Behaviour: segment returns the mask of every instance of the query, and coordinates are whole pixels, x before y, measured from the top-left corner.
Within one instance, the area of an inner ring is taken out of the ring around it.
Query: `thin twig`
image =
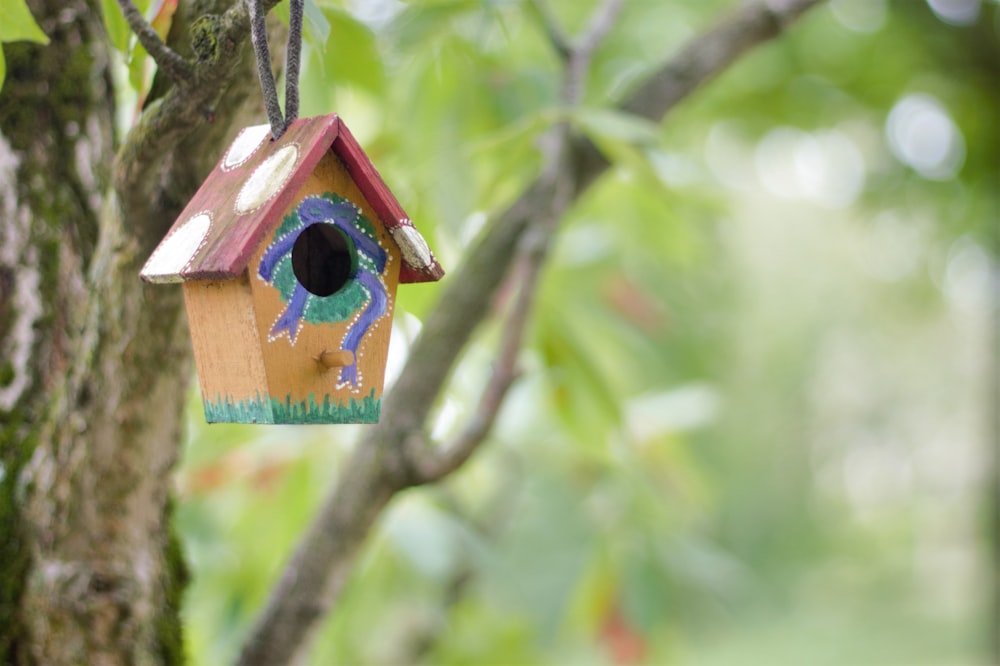
[[[558,228],[561,211],[568,203],[568,188],[560,186],[564,176],[559,166],[565,151],[568,126],[556,128],[554,151],[560,153],[551,163],[557,167],[550,172],[554,178],[555,199],[564,199],[554,204],[549,219],[538,224],[522,240],[520,289],[504,324],[497,362],[475,412],[465,429],[453,440],[425,458],[418,472],[422,482],[435,482],[456,470],[467,461],[489,434],[509,389],[518,376],[517,361],[534,301],[539,279],[553,238]],[[594,53],[613,26],[623,6],[623,0],[606,0],[592,17],[584,34],[570,49],[566,70],[564,91],[567,105],[580,103],[584,90],[584,80]],[[545,23],[551,36],[558,30],[549,16]],[[560,35],[552,42],[560,49],[567,46]],[[545,12],[540,0],[534,0],[540,12]]]
[[[113,169],[113,186],[130,220],[137,221],[136,231],[141,243],[151,251],[174,220],[174,214],[164,214],[163,201],[183,201],[197,188],[199,181],[190,168],[192,150],[199,152],[212,151],[217,142],[222,142],[228,123],[214,123],[216,116],[222,119],[253,90],[246,85],[254,80],[246,78],[244,48],[250,32],[249,11],[244,1],[234,0],[222,15],[204,15],[189,26],[204,37],[205,54],[189,64],[192,70],[189,82],[173,86],[154,104],[146,106],[118,151]],[[265,11],[273,8],[279,0],[264,0]],[[170,167],[151,170],[148,165],[161,163]],[[168,156],[181,156],[176,161]]]
[[[731,63],[754,46],[778,36],[800,16],[824,0],[758,0],[743,5],[717,23],[708,34],[689,41],[671,59],[668,63],[649,78],[622,105],[622,110],[652,120],[658,120],[665,110],[670,109],[693,92],[698,86],[711,80],[719,73],[726,70]]]
[[[583,101],[586,79],[595,52],[614,25],[619,14],[624,5],[623,0],[605,0],[593,14],[584,33],[571,48],[564,80],[563,93],[563,102],[570,107],[578,105]]]
[[[558,24],[548,7],[545,0],[531,0],[529,8],[533,10],[541,25],[550,43],[554,50],[560,57],[563,61],[568,61],[572,51],[572,46],[570,40],[566,34]]]
[[[152,57],[158,68],[176,82],[188,81],[191,77],[193,70],[192,65],[168,46],[164,42],[143,16],[132,0],[118,0],[118,4],[127,22],[148,54]]]
[[[596,10],[591,17],[586,30],[575,46],[575,50],[592,54],[614,26],[617,18],[624,5],[624,0],[605,0],[601,7]]]
[[[509,389],[520,375],[517,363],[528,321],[533,308],[539,278],[555,226],[546,225],[550,231],[544,235],[534,234],[522,253],[520,264],[520,287],[503,324],[498,356],[489,381],[484,389],[474,414],[465,428],[454,439],[426,457],[419,470],[423,483],[433,483],[461,467],[471,456],[490,433]]]

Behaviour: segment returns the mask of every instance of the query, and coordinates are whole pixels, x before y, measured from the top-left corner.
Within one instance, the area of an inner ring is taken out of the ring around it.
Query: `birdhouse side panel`
[[[253,256],[249,267],[257,328],[262,344],[268,387],[275,423],[373,423],[379,418],[385,368],[401,260],[399,250],[338,158],[328,152],[294,197],[282,219]]]
[[[273,419],[267,394],[267,380],[248,276],[245,271],[239,278],[219,281],[204,280],[184,283],[183,290],[206,419],[209,423],[226,422],[253,423],[272,423]]]

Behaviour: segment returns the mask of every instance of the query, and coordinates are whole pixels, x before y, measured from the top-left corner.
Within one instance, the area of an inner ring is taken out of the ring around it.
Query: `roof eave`
[[[402,252],[403,263],[400,273],[400,283],[413,283],[437,281],[444,275],[444,271],[423,237],[416,228],[363,149],[341,119],[332,149],[345,165],[349,173]]]

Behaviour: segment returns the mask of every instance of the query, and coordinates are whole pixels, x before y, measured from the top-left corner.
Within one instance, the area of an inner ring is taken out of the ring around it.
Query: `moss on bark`
[[[75,123],[80,128],[81,112],[92,107],[95,93],[81,94],[77,78],[92,70],[95,56],[86,49],[58,53],[33,44],[16,43],[5,46],[9,71],[0,100],[0,133],[20,162],[16,183],[10,184],[17,196],[10,204],[31,211],[31,229],[15,231],[17,220],[3,220],[10,227],[0,235],[7,242],[25,232],[31,236],[14,239],[33,251],[38,263],[34,266],[0,265],[5,279],[0,292],[0,342],[5,350],[15,347],[14,336],[30,335],[32,358],[45,359],[19,369],[9,357],[0,368],[0,388],[8,388],[20,379],[18,372],[31,372],[15,403],[0,412],[0,606],[0,664],[16,664],[28,661],[24,623],[19,610],[32,564],[23,510],[27,490],[23,473],[38,444],[40,428],[48,416],[49,398],[41,387],[57,385],[61,342],[56,339],[58,320],[64,318],[58,307],[66,221],[79,221],[73,228],[73,253],[87,254],[93,248],[97,225],[93,213],[87,214],[80,202],[79,178],[74,159],[56,159],[38,151],[40,136],[53,156],[73,154],[73,145],[62,132],[46,129]],[[37,279],[37,297],[42,306],[29,331],[15,331],[15,323],[21,315],[15,296],[20,281]],[[40,96],[41,80],[53,82],[44,88],[46,103],[42,106],[27,101]],[[58,184],[40,188],[39,184],[47,182]],[[40,78],[40,67],[50,74]]]
[[[26,429],[26,423],[31,421],[24,412],[1,411],[0,418],[3,426],[0,432],[0,535],[4,535],[0,542],[0,598],[0,663],[7,664],[19,663],[17,657],[22,629],[18,611],[30,560],[19,509],[19,477],[35,446],[36,438],[20,436]]]
[[[0,210],[16,212],[0,219],[0,288],[0,386],[8,411],[0,411],[0,664],[127,663],[175,665],[185,663],[180,607],[188,575],[179,541],[171,526],[170,473],[178,451],[190,355],[179,290],[144,288],[137,276],[138,266],[172,222],[248,112],[247,98],[257,90],[251,60],[239,57],[246,43],[245,7],[225,1],[198,2],[197,7],[219,12],[203,26],[210,57],[200,59],[192,80],[152,97],[124,150],[116,151],[108,46],[96,0],[29,0],[30,9],[52,42],[46,46],[23,43],[4,45],[8,71],[0,102]],[[38,310],[23,318],[25,298]],[[22,349],[18,362],[8,350]],[[192,18],[182,11],[184,29]]]
[[[167,665],[179,665],[185,663],[183,628],[180,615],[184,594],[190,579],[190,573],[184,555],[182,546],[172,521],[173,507],[171,502],[167,508],[167,515],[164,521],[169,524],[168,541],[165,553],[163,603],[157,616],[155,629],[156,649],[161,663]]]

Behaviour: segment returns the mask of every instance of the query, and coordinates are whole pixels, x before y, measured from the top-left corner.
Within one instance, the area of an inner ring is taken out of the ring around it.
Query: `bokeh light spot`
[[[828,130],[812,133],[789,127],[780,127],[766,134],[758,144],[754,157],[758,177],[765,188],[772,193],[783,198],[808,200],[829,208],[840,208],[853,203],[865,185],[865,163],[860,151],[851,139],[839,130]]]
[[[874,33],[882,28],[886,20],[887,12],[885,0],[831,0],[830,8],[835,18],[845,27],[852,31],[864,33]]]
[[[886,133],[890,148],[897,159],[909,166],[928,179],[945,180],[953,178],[961,168],[965,155],[965,143],[962,135],[943,106],[932,96],[924,94],[912,94],[901,99],[890,111],[886,124]]]
[[[954,25],[971,25],[977,21],[979,15],[981,0],[927,0],[928,4],[937,17],[944,22]]]

